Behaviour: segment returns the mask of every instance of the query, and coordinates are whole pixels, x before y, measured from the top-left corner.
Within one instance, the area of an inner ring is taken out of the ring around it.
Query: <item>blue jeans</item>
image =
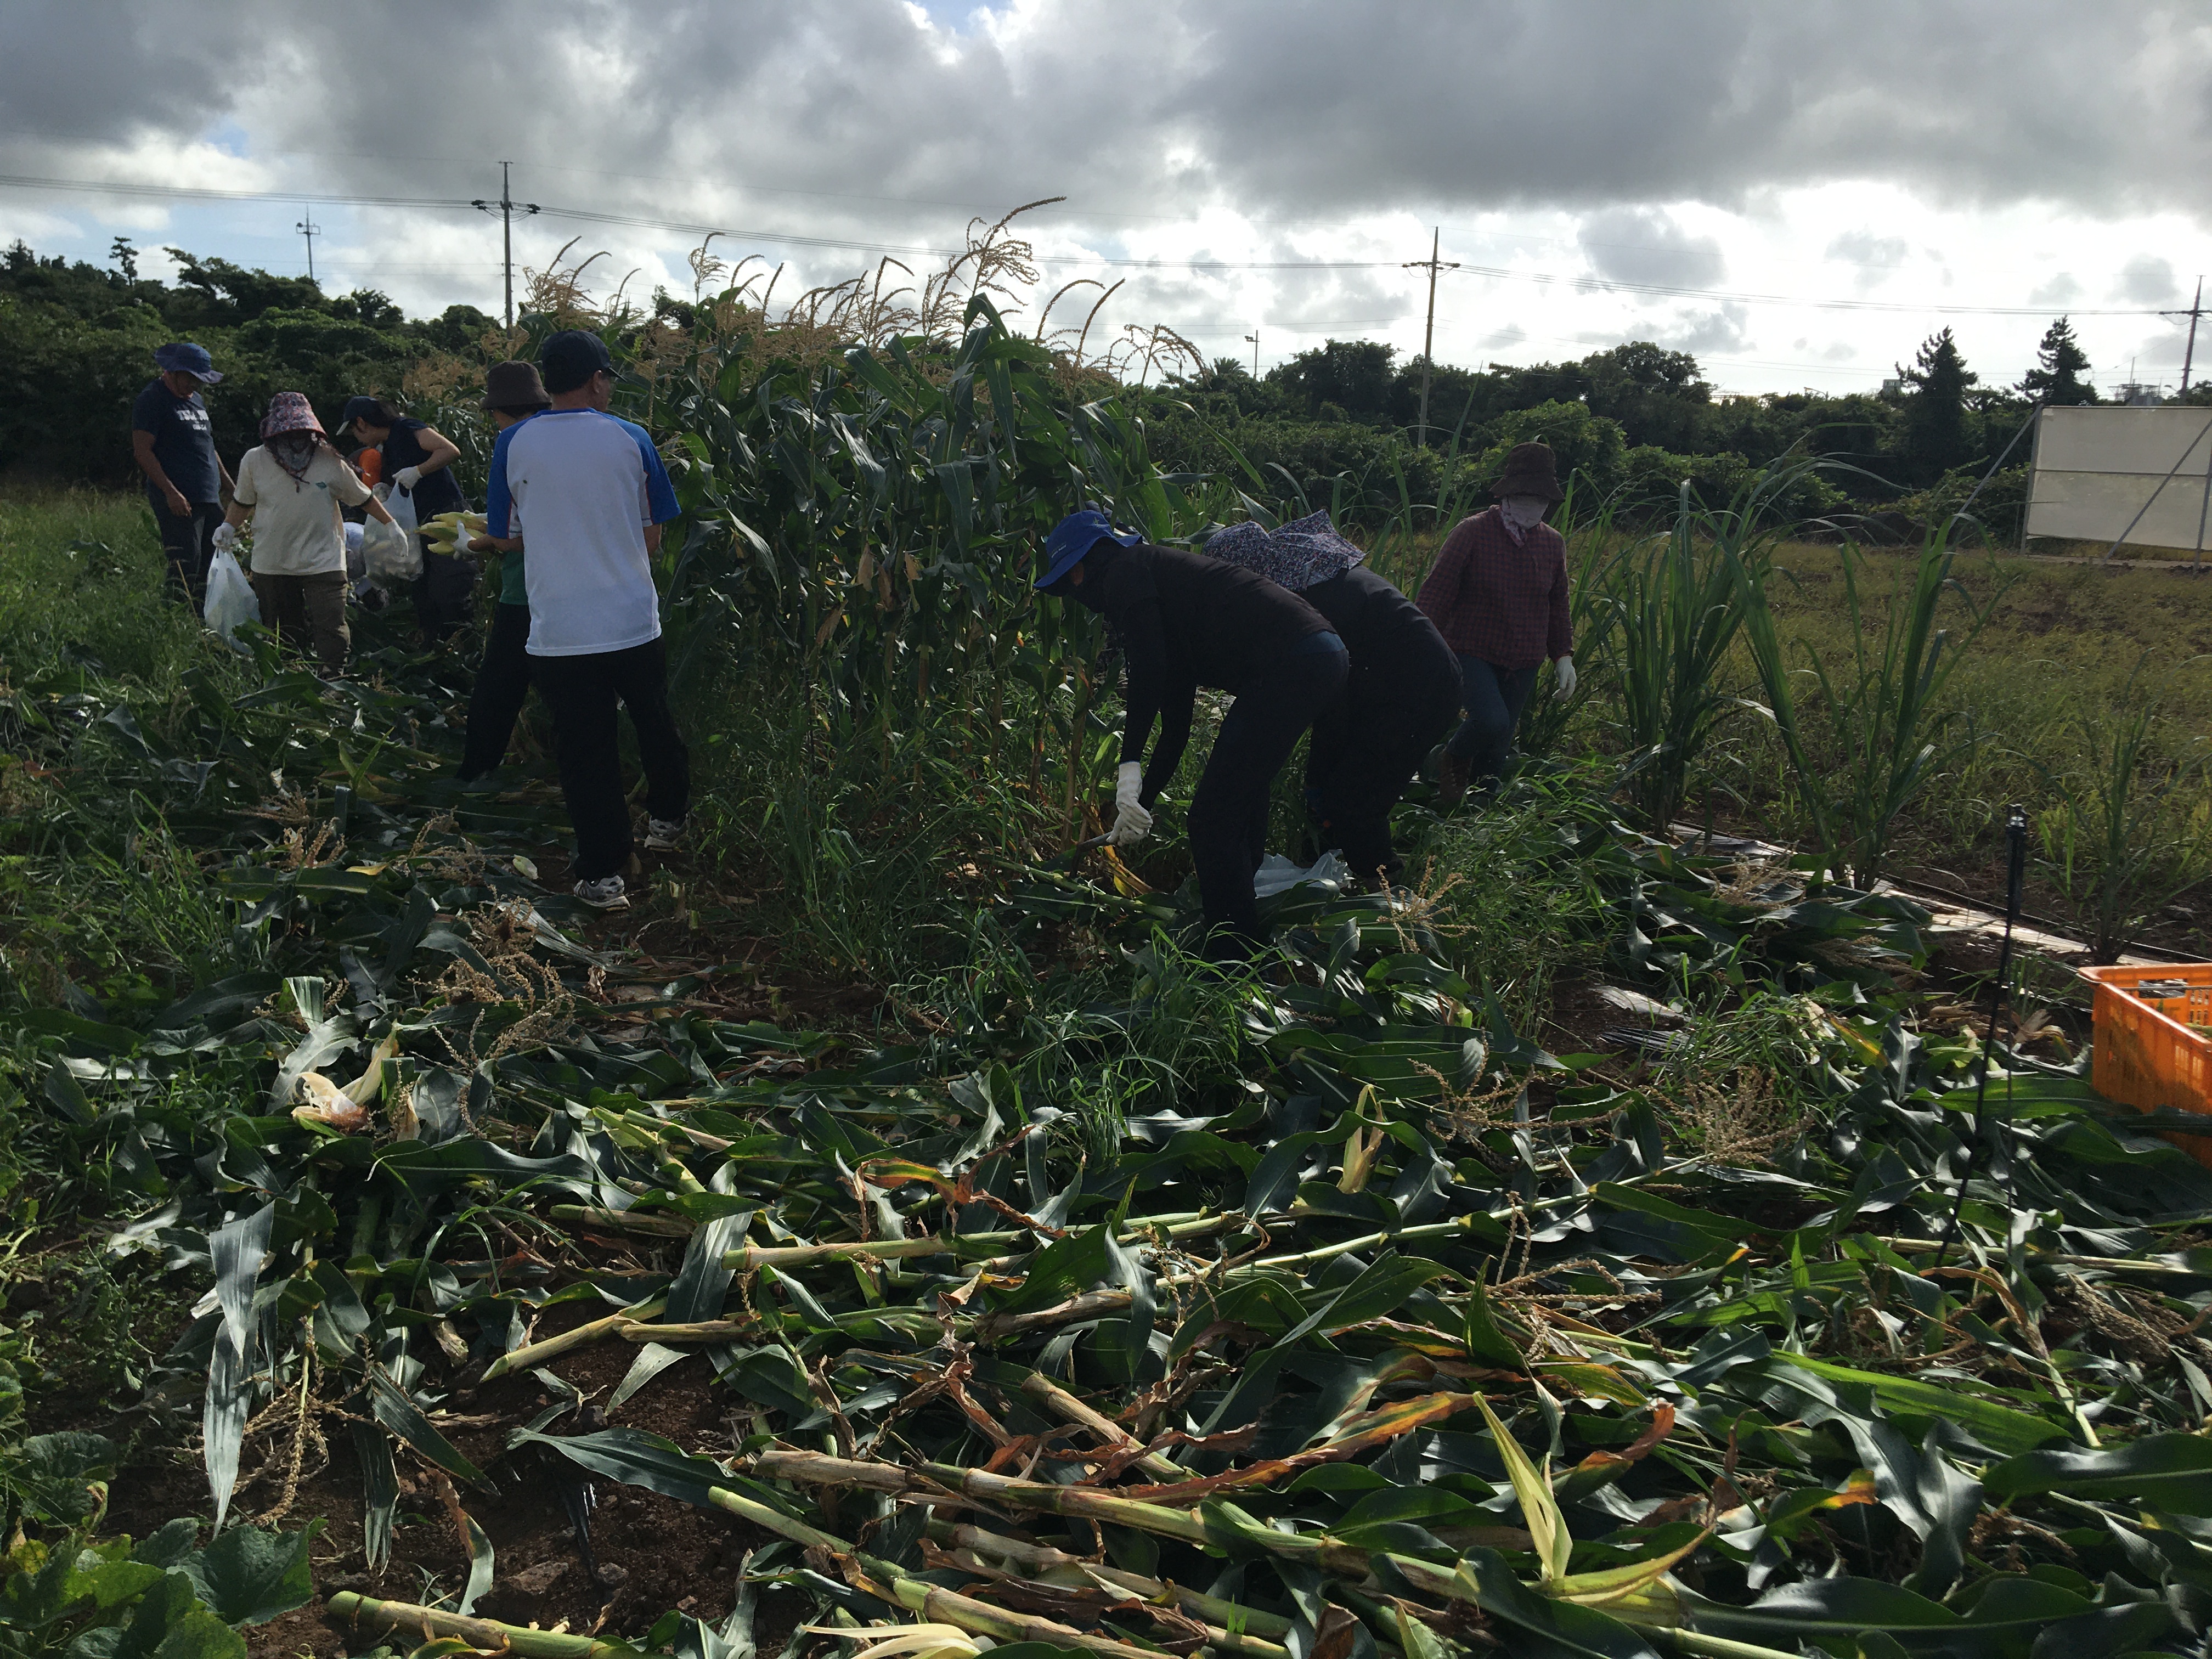
[[[1465,720],[1445,745],[1451,755],[1467,763],[1471,783],[1477,786],[1494,781],[1502,775],[1517,725],[1535,683],[1537,666],[1506,670],[1475,656],[1460,656]]]

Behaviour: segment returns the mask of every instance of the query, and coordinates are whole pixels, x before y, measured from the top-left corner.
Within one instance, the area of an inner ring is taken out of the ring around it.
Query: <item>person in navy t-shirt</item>
[[[199,388],[222,380],[204,346],[184,341],[164,345],[153,353],[161,374],[140,392],[133,405],[132,456],[146,478],[146,490],[168,562],[173,591],[198,605],[203,601],[216,529],[223,522],[223,501],[234,483],[215,448],[210,416]]]

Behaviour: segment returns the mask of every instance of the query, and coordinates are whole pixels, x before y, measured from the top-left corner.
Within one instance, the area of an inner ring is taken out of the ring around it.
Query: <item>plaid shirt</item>
[[[1462,520],[1448,537],[1415,600],[1456,654],[1474,657],[1510,671],[1571,654],[1568,586],[1564,538],[1547,524],[1536,525],[1516,544],[1496,506]]]

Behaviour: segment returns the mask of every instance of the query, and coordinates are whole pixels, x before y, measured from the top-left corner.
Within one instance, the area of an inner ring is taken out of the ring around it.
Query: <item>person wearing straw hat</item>
[[[1395,880],[1403,868],[1390,838],[1389,816],[1430,749],[1451,724],[1459,707],[1462,676],[1457,660],[1429,618],[1389,581],[1365,566],[1364,551],[1339,535],[1324,511],[1268,531],[1249,521],[1221,529],[1205,544],[1205,551],[1261,574],[1301,598],[1326,618],[1350,651],[1350,670],[1344,693],[1315,720],[1309,744],[1305,794],[1323,847],[1337,848],[1364,885],[1377,891]]]
[[[1516,729],[1543,662],[1553,662],[1559,696],[1572,696],[1577,678],[1572,656],[1565,540],[1543,518],[1565,495],[1557,481],[1553,451],[1540,441],[1515,445],[1493,489],[1494,506],[1461,522],[1448,536],[1415,600],[1461,661],[1465,720],[1436,755],[1438,806],[1447,810],[1459,804],[1472,782],[1491,787],[1502,775]]]
[[[289,391],[274,395],[260,428],[261,445],[242,457],[230,509],[214,538],[219,550],[233,546],[237,527],[251,518],[253,532],[250,578],[260,604],[262,623],[285,637],[309,640],[326,674],[343,672],[351,646],[345,607],[348,585],[343,507],[357,505],[387,524],[392,516],[333,447],[305,394]]]
[[[1122,848],[1139,842],[1152,827],[1152,809],[1176,770],[1188,738],[1197,689],[1202,685],[1233,692],[1236,700],[1219,730],[1188,811],[1188,833],[1207,931],[1206,953],[1218,961],[1247,957],[1263,940],[1253,880],[1264,855],[1272,784],[1303,732],[1341,690],[1349,668],[1345,646],[1320,612],[1276,583],[1219,559],[1147,544],[1135,532],[1115,530],[1103,512],[1085,509],[1063,518],[1045,542],[1036,590],[1082,605],[1107,617],[1123,650],[1128,688],[1111,841]],[[1161,732],[1147,767],[1143,755],[1156,720]]]
[[[497,544],[487,535],[471,540],[471,552],[501,552],[501,594],[470,697],[460,777],[464,785],[477,793],[490,792],[532,680],[532,664],[526,649],[531,624],[523,549],[519,538]],[[537,365],[523,359],[494,363],[487,373],[483,409],[489,414],[496,433],[504,433],[550,407]]]
[[[234,483],[215,447],[210,416],[200,390],[223,380],[205,348],[191,342],[174,342],[157,348],[152,355],[161,373],[141,391],[132,406],[132,457],[143,473],[168,567],[172,591],[198,606],[203,602],[216,532],[223,520],[222,498]]]

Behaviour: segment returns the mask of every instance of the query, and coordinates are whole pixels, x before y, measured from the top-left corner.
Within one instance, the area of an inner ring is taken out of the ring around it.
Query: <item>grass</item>
[[[164,596],[164,563],[149,510],[137,496],[88,489],[0,495],[0,676],[11,688],[88,658],[112,677],[134,682],[159,696],[173,691],[184,667],[209,649],[204,632],[185,606]]]
[[[1953,574],[1974,603],[1990,605],[1989,620],[1930,713],[1958,720],[1971,737],[1899,825],[1895,862],[1903,873],[1955,875],[1988,896],[1990,866],[2002,857],[2002,809],[2014,800],[2036,810],[2054,803],[2049,775],[2081,768],[2092,758],[2091,732],[2123,716],[2136,703],[2142,665],[2150,664],[2166,747],[2159,765],[2182,767],[2212,726],[2212,585],[2178,573],[2049,564],[1998,554],[1961,554]],[[1833,547],[1794,543],[1778,551],[1776,562],[1791,579],[1770,585],[1780,633],[1833,660],[1850,648],[1841,552]],[[1781,745],[1753,722],[1746,722],[1738,767],[1745,792],[1778,834],[1795,840],[1805,829],[1780,786]],[[1873,604],[1885,574],[1908,583],[1913,562],[1906,555],[1872,555]],[[2201,780],[2168,804],[2185,817],[2212,807],[2212,791]],[[1745,651],[1730,665],[1746,689],[1756,684]],[[1830,749],[1815,758],[1838,765],[1846,758]]]
[[[2063,793],[2053,781],[2095,770],[2099,733],[2133,717],[2149,686],[2155,718],[2146,781],[2155,787],[2199,762],[2212,727],[2212,579],[2179,570],[2059,562],[2001,549],[1960,551],[1951,574],[1960,590],[1938,605],[1936,623],[1960,631],[1969,609],[1988,611],[1983,629],[1932,701],[1926,717],[1958,739],[1895,823],[1887,866],[1899,877],[1963,890],[1984,899],[2002,896],[2002,825],[2006,805],[2019,800],[2034,813],[2060,806]],[[1803,672],[1792,677],[1813,764],[1841,774],[1854,758],[1827,725],[1810,660],[1847,664],[1856,641],[1841,549],[1830,543],[1785,542],[1775,548],[1768,592],[1785,662]],[[1810,848],[1816,837],[1790,785],[1790,757],[1772,726],[1741,708],[1721,720],[1689,778],[1683,815]],[[2159,793],[2160,820],[2144,830],[2177,850],[2146,878],[2152,886],[2197,856],[2212,811],[2212,783],[2199,771]],[[1592,657],[1587,638],[1577,659],[1591,690],[1560,741],[1565,751],[1621,755],[1632,746],[1609,714],[1618,669]],[[1917,548],[1868,551],[1860,577],[1863,628],[1881,629],[1893,593],[1910,590]],[[1416,591],[1442,538],[1434,532],[1391,540],[1376,568],[1410,593]],[[1720,665],[1715,687],[1723,696],[1764,703],[1760,677],[1748,643],[1739,638]],[[2185,948],[2201,903],[2183,893],[2150,918],[2150,934]],[[2031,905],[2090,925],[2047,872],[2031,878]]]

